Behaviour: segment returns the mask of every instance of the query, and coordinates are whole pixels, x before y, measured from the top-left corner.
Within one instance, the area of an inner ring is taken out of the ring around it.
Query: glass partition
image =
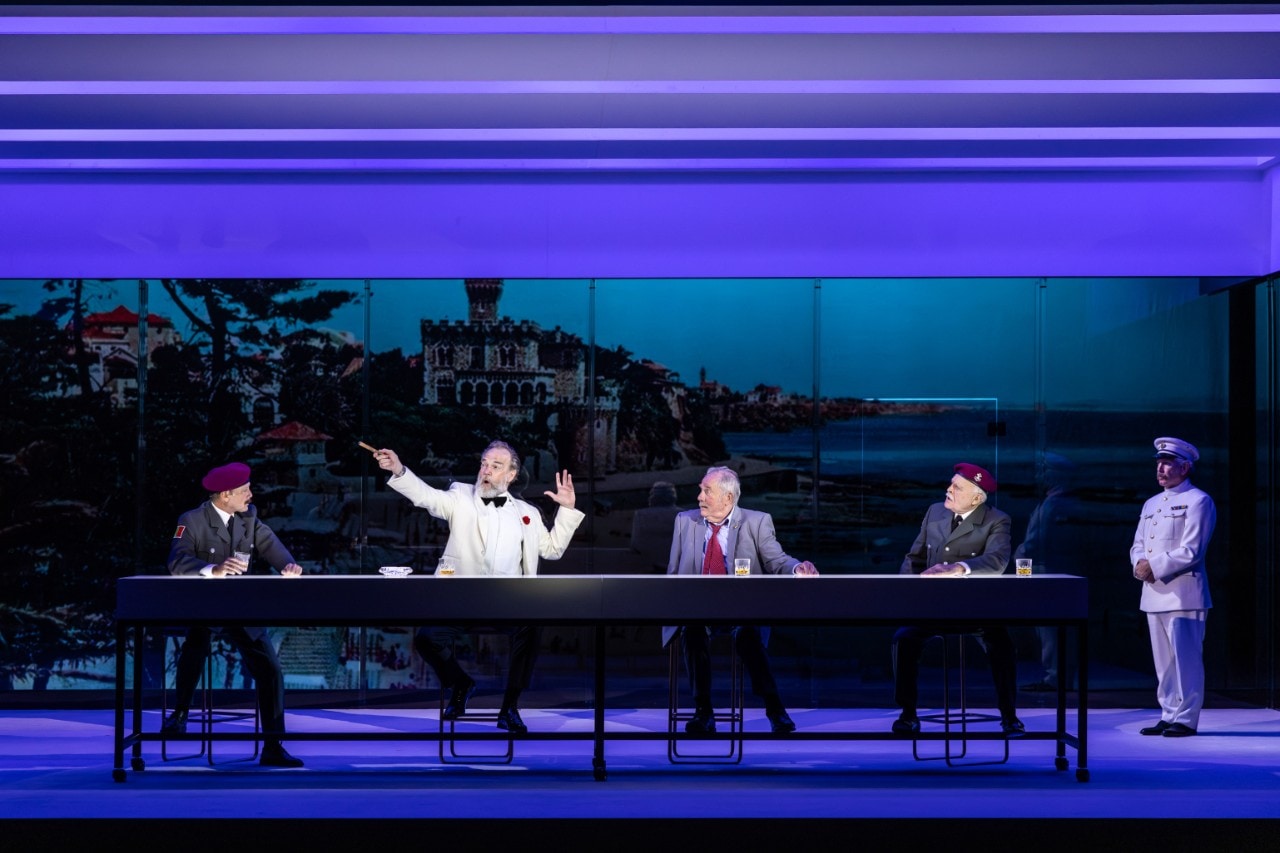
[[[1090,577],[1095,688],[1146,702],[1153,682],[1145,625],[1127,555],[1139,506],[1156,489],[1151,441],[1176,434],[1201,447],[1195,481],[1218,499],[1219,528],[1210,557],[1211,572],[1229,564],[1227,526],[1234,511],[1228,421],[1232,327],[1225,295],[1202,294],[1194,279],[882,279],[615,280],[409,280],[0,281],[0,356],[6,385],[3,439],[5,553],[0,692],[97,690],[111,685],[113,578],[164,570],[175,517],[205,499],[197,482],[207,468],[233,458],[252,464],[258,509],[310,573],[372,573],[387,565],[432,572],[449,529],[393,492],[361,442],[395,449],[407,466],[436,486],[472,481],[481,450],[494,437],[513,443],[525,461],[516,489],[550,515],[555,470],[570,470],[586,520],[563,558],[540,567],[547,573],[663,573],[675,512],[696,507],[698,483],[709,465],[730,465],[743,480],[743,505],[772,513],[783,549],[829,573],[896,573],[928,505],[941,499],[955,462],[981,463],[998,477],[995,505],[1012,515],[1015,545],[1035,550],[1038,569]],[[276,632],[291,689],[384,691],[433,689],[406,625],[401,629]],[[888,704],[888,643],[885,631],[777,631],[773,647],[778,673],[794,672],[789,689],[816,704]],[[1215,584],[1207,652],[1211,691],[1256,691],[1269,674],[1270,613],[1226,582]],[[1274,300],[1266,284],[1257,294],[1258,495],[1259,537],[1273,536],[1272,428],[1262,422],[1274,408]],[[587,702],[588,646],[580,629],[548,630],[536,684],[554,702]],[[645,685],[667,666],[655,629],[620,633],[609,641]],[[1241,645],[1216,628],[1236,618],[1257,624],[1252,677],[1227,664]],[[1040,638],[1028,628],[1017,636],[1021,681],[1042,676]],[[481,636],[467,652],[478,665],[501,657]],[[666,701],[658,682],[637,691],[637,702]],[[157,649],[146,677],[158,685],[166,661]]]

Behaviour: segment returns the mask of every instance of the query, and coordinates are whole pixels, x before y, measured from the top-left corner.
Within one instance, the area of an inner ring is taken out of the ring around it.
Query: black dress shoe
[[[497,719],[497,726],[501,729],[517,734],[527,733],[528,728],[521,718],[518,709],[514,708],[500,710]]]
[[[713,733],[716,731],[714,712],[710,709],[698,709],[690,720],[686,722],[685,729],[686,733],[694,734]]]
[[[454,684],[449,702],[442,713],[442,720],[455,720],[466,713],[466,705],[476,688],[476,682],[468,676],[465,679]]]
[[[1006,735],[1019,735],[1025,733],[1025,725],[1015,716],[1001,719],[1001,726],[1002,732]]]
[[[1038,681],[1022,685],[1021,690],[1028,692],[1055,692],[1057,688],[1056,684],[1045,681]]]
[[[788,733],[796,731],[796,725],[785,710],[781,709],[774,711],[767,711],[766,715],[771,724],[771,729],[773,733]]]
[[[1162,736],[1167,738],[1174,737],[1187,737],[1196,735],[1196,729],[1190,727],[1184,724],[1176,723],[1169,724],[1162,734]]]
[[[287,768],[299,768],[303,766],[303,761],[289,754],[282,745],[278,744],[264,746],[260,761],[260,766]]]
[[[185,734],[187,730],[188,716],[188,710],[175,710],[170,715],[163,723],[160,730],[163,735],[176,735]]]
[[[920,732],[920,722],[917,716],[913,715],[904,714],[892,723],[892,732],[899,735],[916,734]]]
[[[1146,736],[1158,736],[1163,734],[1172,725],[1162,719],[1154,725],[1140,729],[1140,734]]]

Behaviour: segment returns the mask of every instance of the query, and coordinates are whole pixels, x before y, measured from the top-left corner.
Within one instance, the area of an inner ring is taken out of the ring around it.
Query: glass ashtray
[[[388,577],[405,577],[412,573],[412,568],[407,566],[384,566],[379,569],[379,573]]]

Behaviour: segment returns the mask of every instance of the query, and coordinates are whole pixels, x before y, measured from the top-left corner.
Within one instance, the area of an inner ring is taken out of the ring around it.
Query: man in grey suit
[[[520,472],[520,458],[511,445],[495,440],[484,450],[475,484],[454,482],[447,490],[434,489],[402,464],[396,452],[382,447],[373,453],[380,467],[392,474],[387,483],[415,505],[450,523],[450,534],[442,556],[453,559],[458,576],[516,577],[537,575],[539,559],[560,559],[585,515],[575,508],[575,490],[568,470],[555,474],[556,490],[543,493],[558,505],[552,528],[548,530],[537,507],[509,494],[508,490]],[[434,626],[420,628],[415,636],[414,646],[452,695],[442,717],[454,720],[463,713],[477,683],[461,668],[451,650],[459,628]],[[518,734],[528,732],[517,707],[520,694],[529,685],[538,650],[540,631],[536,626],[522,626],[512,630],[512,650],[507,685],[497,719],[498,727]]]
[[[788,556],[777,541],[772,518],[768,513],[740,508],[741,484],[735,472],[725,467],[711,467],[701,481],[697,509],[683,512],[676,516],[667,574],[728,574],[737,559],[749,559],[749,573],[818,575],[812,563]],[[733,633],[735,648],[750,676],[753,693],[762,700],[773,732],[786,733],[797,728],[783,706],[771,672],[767,653],[768,629],[748,624],[727,629]],[[678,633],[683,636],[684,654],[694,695],[695,716],[685,724],[687,733],[707,733],[716,731],[710,692],[711,675],[708,626],[688,625],[680,627],[663,627],[664,648]]]
[[[944,502],[929,506],[918,534],[900,568],[900,573],[931,577],[963,577],[973,574],[999,575],[1006,570],[1011,550],[1010,517],[986,503],[988,495],[997,491],[996,479],[985,469],[967,462],[954,465],[954,473]],[[994,682],[1003,733],[1016,736],[1025,730],[1015,711],[1016,663],[1013,643],[1007,629],[1001,626],[970,626],[963,624],[964,614],[956,614],[960,622],[947,630],[976,634],[988,656]],[[891,730],[897,734],[914,734],[920,731],[917,705],[919,661],[925,642],[940,631],[936,626],[909,626],[898,629],[893,639],[893,660],[895,676],[895,699],[902,710]]]

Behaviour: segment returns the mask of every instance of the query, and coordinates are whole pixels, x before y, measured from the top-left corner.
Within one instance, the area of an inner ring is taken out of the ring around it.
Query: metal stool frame
[[[1007,739],[1003,741],[1003,757],[998,759],[959,761],[967,756],[969,724],[994,722],[1002,719],[997,715],[970,712],[967,707],[965,646],[966,633],[949,634],[939,634],[932,638],[942,640],[943,672],[943,710],[939,713],[919,716],[922,722],[942,723],[944,727],[944,754],[937,756],[920,756],[919,751],[919,739],[913,738],[912,743],[913,758],[918,761],[944,760],[948,766],[976,766],[1008,763],[1009,757],[1009,743]],[[959,670],[959,710],[953,710],[950,696],[951,666],[950,645],[949,640],[953,636],[957,641],[957,666]],[[960,740],[961,747],[958,753],[953,753],[952,746],[953,740]],[[959,737],[952,737],[953,726],[959,726]]]
[[[160,740],[162,761],[175,761],[206,756],[210,766],[215,766],[212,731],[215,722],[229,722],[253,718],[254,728],[253,752],[249,756],[234,759],[230,761],[250,761],[259,758],[261,746],[261,725],[260,710],[255,697],[252,711],[216,710],[213,706],[213,655],[211,651],[206,657],[202,676],[197,688],[201,696],[201,710],[193,715],[189,713],[188,722],[197,722],[200,726],[199,751],[184,756],[169,756],[168,745],[170,738],[162,736]],[[167,696],[167,685],[161,689],[161,727],[168,716]],[[180,642],[177,636],[166,632],[164,636],[164,647],[167,654],[169,639]]]
[[[459,752],[453,736],[458,722],[487,722],[496,724],[500,712],[495,709],[468,710],[455,720],[446,720],[443,716],[450,690],[441,685],[439,696],[439,730],[442,735],[438,743],[438,757],[442,764],[482,764],[505,765],[513,763],[514,754],[514,735],[509,734],[506,740],[506,748],[504,753],[477,753]],[[443,737],[447,730],[449,738]],[[499,630],[491,633],[502,634]],[[446,739],[449,743],[446,750]]]
[[[743,667],[730,636],[729,653],[730,686],[728,711],[713,712],[713,718],[717,724],[724,723],[729,724],[729,733],[736,736],[727,740],[727,750],[723,753],[681,753],[679,744],[681,740],[706,740],[710,737],[687,734],[682,731],[681,724],[694,718],[695,712],[680,710],[680,685],[683,662],[682,647],[683,639],[681,631],[669,644],[669,690],[667,754],[671,764],[737,764],[742,762],[744,721],[744,690]]]

